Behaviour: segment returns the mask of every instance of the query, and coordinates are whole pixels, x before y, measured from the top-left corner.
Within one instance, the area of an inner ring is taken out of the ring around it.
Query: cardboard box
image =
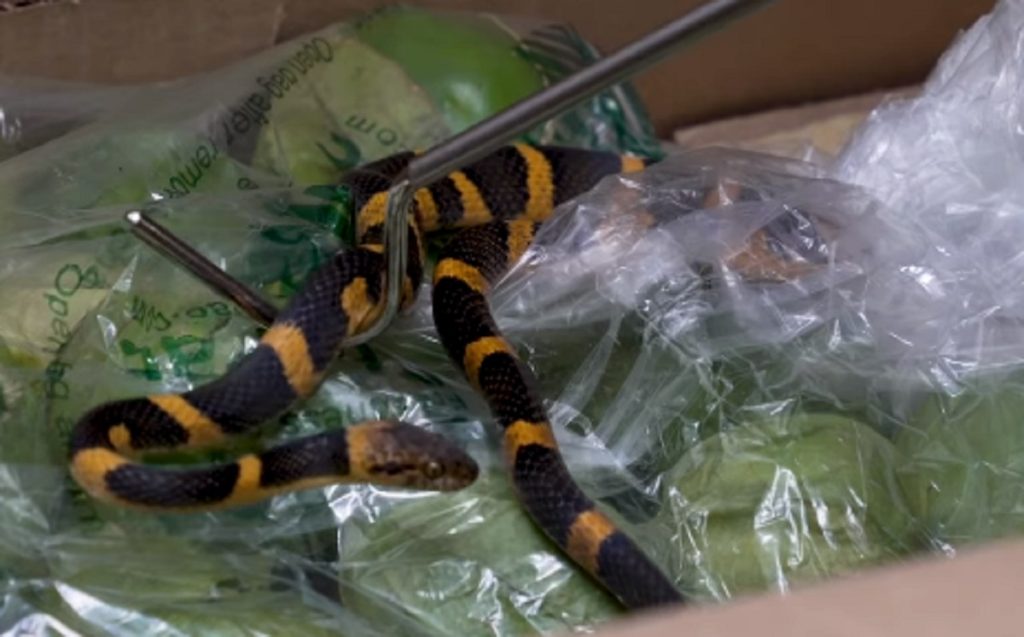
[[[665,61],[635,80],[661,135],[688,147],[720,142],[750,148],[781,147],[794,140],[811,142],[833,152],[870,109],[892,89],[908,95],[959,31],[993,7],[994,0],[833,0],[782,0],[753,18]],[[116,83],[162,80],[215,68],[284,40],[384,3],[374,0],[222,0],[214,4],[197,0],[24,0],[0,3],[0,73]],[[680,635],[900,636],[918,633],[941,637],[967,634],[1018,635],[1021,616],[1016,599],[1019,565],[1024,559],[1024,542],[986,547],[951,561],[932,559],[871,570],[805,589],[788,596],[756,595],[720,606],[684,610],[627,620],[598,632],[605,637]],[[422,0],[424,6],[533,15],[568,21],[605,51],[612,50],[697,4],[698,0],[648,0],[640,4],[607,0],[584,3],[573,0]]]
[[[851,135],[864,121],[874,108],[891,99],[911,98],[918,93],[920,87],[912,86],[893,90],[879,91],[785,108],[769,110],[751,115],[727,118],[676,130],[671,140],[685,149],[719,145],[798,158],[803,158],[808,149],[834,156],[841,150]]]
[[[955,34],[994,6],[994,0],[778,0],[755,16],[664,61],[634,80],[661,136],[668,137],[677,128],[763,110],[905,86],[921,80]],[[201,0],[24,0],[4,3],[14,9],[0,13],[0,73],[107,82],[136,82],[171,78],[220,66],[277,42],[386,3],[381,0],[222,0],[213,4]],[[641,4],[611,0],[409,0],[420,6],[526,15],[567,21],[604,52],[613,50],[700,4],[702,0],[644,0]]]
[[[862,572],[814,586],[785,596],[761,595],[735,600],[723,605],[655,615],[618,622],[598,632],[597,637],[736,637],[746,635],[761,637],[899,637],[910,635],[927,635],[931,637],[961,637],[968,635],[990,637],[1019,636],[1022,618],[1018,597],[1021,579],[1019,566],[1024,557],[1024,542],[1009,542],[979,548],[947,561],[929,559]]]

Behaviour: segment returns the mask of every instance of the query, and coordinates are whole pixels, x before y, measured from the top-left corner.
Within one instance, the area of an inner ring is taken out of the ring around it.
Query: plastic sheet
[[[109,91],[37,86],[27,94],[82,95],[81,116],[92,121],[21,153],[16,162],[0,162],[0,230],[4,235],[33,227],[27,211],[44,214],[120,204],[135,204],[205,193],[327,184],[352,167],[404,149],[424,149],[593,60],[597,52],[564,25],[455,12],[448,13],[398,7],[376,11],[357,21],[338,23],[275,47],[226,68],[172,82]],[[619,86],[548,122],[523,137],[530,140],[659,153],[646,115],[628,86]],[[66,128],[68,115],[47,120],[46,101],[25,106],[16,84],[0,92],[11,95],[13,112],[6,137],[16,140],[30,115]]]
[[[879,110],[834,168],[722,148],[675,154],[640,174],[612,178],[561,208],[491,297],[497,322],[537,374],[563,451],[576,477],[692,598],[711,604],[754,591],[783,592],[843,573],[1020,530],[1021,438],[1017,423],[1020,351],[1015,244],[1020,209],[1009,170],[1017,160],[1014,132],[1021,2],[1003,2],[945,57],[923,100]],[[271,441],[379,416],[400,418],[448,435],[466,447],[484,468],[480,481],[459,494],[438,494],[360,487],[333,487],[285,496],[245,509],[190,516],[153,516],[105,507],[79,495],[62,464],[67,428],[85,408],[110,397],[182,389],[216,376],[255,344],[256,325],[119,230],[116,207],[17,214],[17,233],[1,234],[0,291],[13,302],[2,312],[0,447],[0,625],[12,633],[50,630],[58,634],[217,634],[502,635],[593,629],[622,611],[539,535],[510,494],[494,429],[482,400],[453,372],[431,325],[427,284],[417,303],[378,339],[345,353],[320,393],[265,433]],[[153,212],[234,275],[282,303],[310,270],[344,243],[349,212],[334,190],[267,187],[160,200]],[[965,112],[986,114],[958,128]]]
[[[67,432],[85,407],[116,395],[184,387],[213,378],[254,345],[259,326],[130,236],[123,224],[124,205],[143,205],[220,266],[280,304],[318,263],[344,245],[351,228],[350,212],[330,183],[347,168],[398,149],[424,147],[586,62],[595,52],[568,29],[555,25],[507,22],[503,18],[396,9],[331,27],[222,71],[161,86],[137,87],[121,104],[106,103],[84,116],[94,121],[49,134],[50,139],[0,164],[5,201],[0,204],[0,289],[6,301],[0,321],[0,629],[13,633],[106,634],[264,634],[288,630],[311,634],[377,635],[386,625],[412,626],[404,609],[379,604],[366,583],[363,606],[338,599],[359,570],[358,549],[338,550],[368,524],[417,494],[331,491],[277,499],[265,507],[208,516],[154,517],[98,507],[78,491],[65,472]],[[443,387],[436,375],[417,374],[365,347],[347,353],[319,395],[280,424],[281,437],[341,425],[379,413],[406,413],[487,452],[481,422],[474,425],[463,399]],[[527,588],[541,579],[571,598],[572,581],[591,598],[543,608],[543,595],[509,604],[510,583],[494,594],[499,616],[472,614],[473,627],[555,628],[582,625],[615,611],[609,601],[557,558],[535,533],[537,561],[523,569],[512,554],[506,561]],[[528,134],[528,140],[657,152],[649,124],[627,87],[618,87]],[[485,498],[467,498],[467,525],[480,526],[478,510],[487,503],[533,533],[508,493],[488,489]],[[425,59],[422,48],[441,35],[480,54],[461,61],[443,47]]]
[[[0,79],[0,161],[35,147],[91,122],[120,105],[145,87],[110,87],[35,78],[7,77]]]
[[[1016,407],[1024,350],[1022,315],[1024,284],[1020,247],[1024,229],[1024,197],[1021,100],[1024,95],[1024,36],[1019,27],[1024,17],[1024,2],[1004,0],[960,37],[940,61],[917,99],[896,101],[876,110],[838,159],[834,172],[839,179],[865,187],[886,205],[887,215],[913,220],[923,228],[934,249],[922,254],[915,268],[903,273],[919,282],[918,294],[901,298],[893,295],[888,327],[901,350],[909,350],[901,372],[909,393],[904,399],[900,444],[908,456],[903,472],[909,477],[908,494],[933,546],[951,553],[961,545],[1024,531],[1020,510],[1024,497],[1019,420]]]
[[[691,596],[708,602],[755,590],[788,590],[797,584],[899,558],[917,549],[916,525],[897,481],[898,450],[881,432],[889,421],[881,414],[873,374],[886,369],[888,358],[874,350],[881,337],[866,319],[866,282],[914,262],[917,227],[887,224],[878,214],[879,204],[863,191],[826,178],[812,165],[736,151],[708,150],[672,156],[640,175],[607,181],[565,208],[538,233],[537,242],[491,297],[498,323],[536,371],[569,464],[590,493],[606,504]],[[399,321],[377,346],[412,365],[441,368],[446,361],[430,325],[429,306],[423,302],[413,314]],[[758,246],[761,235],[783,259],[769,268]],[[469,404],[478,404],[467,385],[449,380]],[[651,217],[660,220],[653,230],[645,227]]]
[[[538,373],[573,473],[667,569],[685,591],[701,600],[723,600],[744,591],[788,587],[901,556],[914,548],[914,523],[895,481],[896,451],[867,418],[848,415],[868,406],[834,392],[841,378],[821,379],[820,369],[842,369],[863,347],[854,334],[829,347],[825,335],[862,308],[856,283],[889,268],[907,231],[882,225],[874,201],[859,190],[820,177],[811,166],[755,155],[713,151],[673,157],[638,176],[611,179],[561,210],[492,298],[499,323]],[[245,635],[268,622],[257,609],[287,607],[300,616],[287,621],[346,634],[517,634],[590,629],[622,611],[539,534],[510,493],[490,419],[478,396],[452,372],[432,328],[427,286],[414,307],[377,340],[346,353],[321,391],[267,434],[275,440],[375,417],[398,417],[444,433],[466,446],[485,469],[482,479],[460,494],[441,494],[342,486],[290,495],[247,509],[191,516],[155,516],[106,507],[82,497],[68,478],[61,459],[68,428],[85,409],[102,400],[190,386],[216,376],[254,344],[254,325],[201,286],[119,232],[111,211],[95,210],[51,248],[66,259],[85,253],[97,261],[58,267],[60,290],[44,292],[81,312],[55,360],[10,365],[4,434],[4,560],[22,626],[44,620],[88,627],[82,631],[192,633],[224,622]],[[280,300],[338,245],[328,213],[344,218],[345,206],[306,194],[265,189],[248,194],[163,201],[155,212],[200,250],[222,254],[224,269]],[[762,229],[786,258],[772,266],[750,238]],[[32,319],[20,323],[22,332],[54,324]],[[310,206],[321,206],[320,223],[302,218]]]

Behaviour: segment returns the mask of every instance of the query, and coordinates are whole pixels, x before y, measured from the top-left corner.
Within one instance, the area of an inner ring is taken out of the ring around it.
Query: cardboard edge
[[[610,623],[595,633],[595,637],[665,637],[672,634],[699,637],[753,635],[760,637],[898,637],[921,634],[931,637],[962,637],[966,635],[1019,635],[1024,621],[1024,608],[1018,601],[1024,561],[1024,540],[1005,540],[964,550],[956,558],[925,556],[856,573],[811,585],[787,595],[760,594],[717,605],[640,615]]]
[[[891,100],[911,98],[919,94],[921,85],[912,85],[896,89],[876,91],[837,99],[813,102],[792,107],[775,109],[751,115],[720,119],[708,123],[677,129],[672,135],[673,143],[687,149],[719,145],[755,149],[787,148],[799,144],[810,145],[821,151],[832,154],[838,152],[851,135],[878,106]]]

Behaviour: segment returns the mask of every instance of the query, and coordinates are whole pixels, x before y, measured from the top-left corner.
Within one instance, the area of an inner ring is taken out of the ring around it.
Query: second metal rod
[[[625,46],[613,54],[601,59],[545,89],[517,103],[427,151],[410,162],[405,175],[412,190],[425,186],[466,164],[481,158],[526,131],[661,59],[686,42],[691,42],[774,0],[711,0],[664,26]]]

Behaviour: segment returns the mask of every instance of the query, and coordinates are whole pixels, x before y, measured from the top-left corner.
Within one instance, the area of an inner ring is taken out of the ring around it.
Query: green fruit
[[[301,635],[305,637],[343,637],[348,633],[348,621],[339,622],[338,618],[319,614],[302,604],[302,599],[295,595],[279,594],[250,594],[245,600],[231,604],[224,603],[201,605],[197,604],[184,610],[178,609],[148,611],[139,618],[138,627],[142,633],[155,629],[163,623],[181,632],[169,634],[192,635],[212,635],[218,637],[251,637],[255,635]]]
[[[931,538],[938,543],[960,544],[1024,533],[1024,429],[1021,425],[1021,415],[1024,411],[1024,395],[1018,385],[1007,384],[1000,387],[972,387],[953,397],[938,394],[928,397],[896,439],[908,461],[898,474],[910,505],[923,522]]]
[[[347,607],[387,634],[446,635],[518,635],[573,630],[604,621],[620,613],[616,602],[565,558],[532,523],[508,487],[504,473],[483,474],[473,486],[458,493],[411,495],[377,518],[347,528],[342,536],[341,596]]]
[[[333,37],[329,39],[331,60],[313,66],[302,78],[301,89],[296,88],[273,100],[273,107],[267,115],[269,122],[260,130],[252,159],[253,166],[269,173],[283,176],[302,186],[335,183],[340,175],[356,166],[407,148],[426,148],[442,140],[449,133],[431,100],[418,88],[399,65],[354,37]]]
[[[901,497],[894,473],[898,457],[891,443],[860,421],[828,414],[800,413],[796,415],[754,418],[733,429],[726,430],[692,448],[666,477],[668,500],[658,524],[669,528],[668,533],[683,543],[663,553],[678,555],[667,561],[687,589],[716,598],[727,598],[739,593],[768,589],[786,590],[793,584],[841,573],[898,557],[913,547],[914,522]]]
[[[48,545],[47,558],[53,580],[60,583],[62,596],[36,586],[22,593],[44,615],[68,624],[89,635],[116,625],[122,634],[211,635],[296,634],[314,636],[339,635],[349,622],[339,624],[339,617],[318,613],[293,591],[279,586],[274,591],[273,568],[279,563],[259,551],[206,550],[193,540],[161,533],[156,523],[127,534],[122,527],[112,525],[98,532],[59,536]]]
[[[517,41],[506,31],[487,19],[478,16],[441,13],[407,7],[401,7],[378,12],[359,25],[358,32],[361,39],[400,65],[434,99],[451,131],[458,132],[544,87],[544,80],[539,70],[517,53]]]

